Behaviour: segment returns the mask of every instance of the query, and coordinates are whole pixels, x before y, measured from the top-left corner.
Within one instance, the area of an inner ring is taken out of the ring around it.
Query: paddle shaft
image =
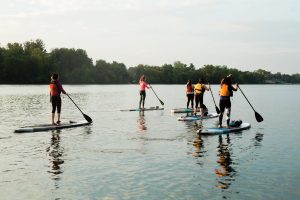
[[[210,92],[212,96],[215,106],[216,106],[216,104],[213,94],[211,90],[211,89],[210,87]]]
[[[164,102],[160,100],[156,93],[155,92],[150,84],[149,85],[150,87],[153,92],[162,105],[164,105]]]
[[[254,108],[249,101],[239,86],[238,87],[245,98],[253,110],[255,112],[256,112]]]
[[[66,93],[66,94],[69,98],[74,104],[83,115],[84,113],[82,111],[73,100],[69,95],[69,94]]]

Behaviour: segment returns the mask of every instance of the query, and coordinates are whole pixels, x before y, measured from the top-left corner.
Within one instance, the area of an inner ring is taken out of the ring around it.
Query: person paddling
[[[210,90],[210,85],[205,85],[203,79],[199,79],[199,80],[195,87],[195,99],[196,105],[194,111],[194,113],[195,115],[198,107],[198,104],[200,104],[200,112],[202,118],[204,115],[204,109],[203,98],[205,90],[208,91]]]
[[[149,90],[150,87],[148,83],[147,84],[146,79],[144,75],[143,74],[140,78],[139,82],[140,86],[140,96],[139,109],[144,109],[146,94],[146,88],[148,88]]]
[[[192,80],[188,80],[187,84],[186,85],[186,89],[187,103],[187,107],[186,107],[188,110],[190,102],[191,102],[191,107],[193,110],[194,106],[194,86],[191,81]]]
[[[53,125],[58,124],[60,124],[61,103],[61,99],[60,95],[62,91],[63,94],[67,94],[66,93],[58,79],[59,79],[59,77],[57,73],[53,73],[51,76],[50,87],[50,101],[52,104],[52,123]],[[57,122],[55,123],[54,124],[55,112],[57,108]]]
[[[229,128],[231,109],[231,104],[230,97],[233,96],[233,91],[237,91],[238,89],[238,84],[235,84],[235,86],[232,85],[232,75],[230,74],[221,80],[220,99],[219,106],[220,106],[219,125],[219,127],[222,127],[222,123],[223,115],[226,107],[226,120],[227,128]]]

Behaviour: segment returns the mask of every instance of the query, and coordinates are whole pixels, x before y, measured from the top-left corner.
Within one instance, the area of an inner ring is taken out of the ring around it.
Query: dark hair
[[[54,80],[57,80],[58,78],[58,74],[57,73],[53,73],[52,76]]]
[[[198,81],[198,83],[203,84],[204,82],[203,78],[200,78]]]
[[[225,77],[223,80],[222,78],[221,84],[225,84],[229,85],[232,84],[231,78],[232,77],[229,76]]]
[[[192,85],[192,84],[191,80],[188,80],[187,85]]]

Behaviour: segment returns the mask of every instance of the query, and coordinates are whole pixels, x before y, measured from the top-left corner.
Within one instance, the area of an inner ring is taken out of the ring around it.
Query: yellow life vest
[[[231,96],[231,93],[229,89],[229,85],[225,84],[223,84],[221,85],[220,96],[224,96],[229,97]]]
[[[197,94],[201,94],[203,91],[203,84],[198,83],[195,87],[195,93]]]

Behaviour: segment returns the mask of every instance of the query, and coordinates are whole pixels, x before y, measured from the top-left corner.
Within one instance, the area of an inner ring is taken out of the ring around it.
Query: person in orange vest
[[[230,123],[231,105],[230,97],[233,96],[233,91],[237,91],[238,90],[238,86],[237,82],[233,87],[232,82],[232,75],[230,74],[221,80],[220,99],[219,104],[220,108],[219,123],[219,127],[223,127],[222,126],[223,115],[226,107],[226,120],[227,128],[231,127],[230,126],[229,123]]]
[[[143,109],[142,110],[144,109],[146,94],[146,88],[149,89],[150,87],[150,85],[146,82],[146,78],[145,75],[142,75],[140,78],[139,82],[140,86],[140,96],[139,109]]]
[[[194,114],[196,114],[198,106],[199,103],[200,105],[200,112],[202,118],[204,115],[204,109],[203,98],[205,90],[208,91],[210,90],[210,86],[208,83],[207,87],[204,83],[203,79],[199,79],[199,80],[194,89],[195,91],[195,100],[196,106],[195,104]]]
[[[187,107],[186,107],[188,110],[190,102],[191,102],[191,107],[193,110],[194,106],[194,86],[191,81],[192,80],[188,80],[187,84],[186,85],[186,89],[187,103]]]
[[[53,73],[51,77],[50,86],[49,84],[50,90],[50,101],[52,104],[52,124],[55,125],[56,125],[61,123],[60,119],[61,107],[61,99],[60,95],[62,91],[63,94],[67,94],[66,93],[58,79],[59,79],[59,77],[57,73]],[[57,120],[56,124],[54,121],[56,108],[57,110]]]

